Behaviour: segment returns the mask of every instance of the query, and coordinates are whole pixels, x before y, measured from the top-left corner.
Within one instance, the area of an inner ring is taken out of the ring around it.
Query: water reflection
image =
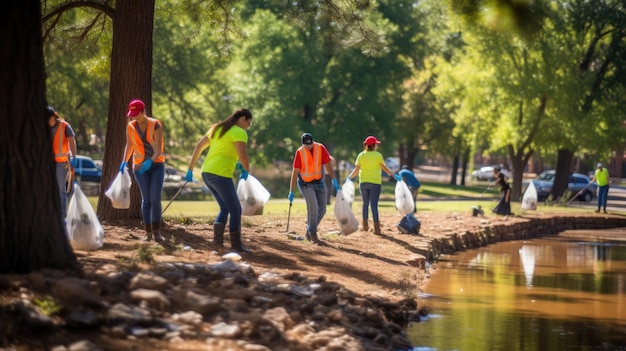
[[[626,246],[604,242],[571,241],[565,235],[529,241],[506,242],[448,257],[436,264],[430,280],[424,289],[426,294],[421,303],[430,305],[432,314],[428,319],[409,328],[409,335],[418,350],[626,350]]]

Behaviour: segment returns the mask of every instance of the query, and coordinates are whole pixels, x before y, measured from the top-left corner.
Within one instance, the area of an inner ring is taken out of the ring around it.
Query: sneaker
[[[607,211],[605,210],[602,212],[605,214],[607,214]]]
[[[598,213],[599,213],[600,210],[598,209],[593,212]]]

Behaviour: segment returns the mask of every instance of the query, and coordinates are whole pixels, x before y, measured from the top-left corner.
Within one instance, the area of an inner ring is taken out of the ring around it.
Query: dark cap
[[[309,133],[303,133],[301,137],[301,143],[304,145],[309,145],[313,144],[313,138],[311,134]]]
[[[499,171],[501,170],[500,166],[496,166],[495,165],[494,170]]]
[[[48,106],[47,108],[46,106],[45,114],[46,118],[49,118],[55,115],[56,111],[55,110],[52,106]]]

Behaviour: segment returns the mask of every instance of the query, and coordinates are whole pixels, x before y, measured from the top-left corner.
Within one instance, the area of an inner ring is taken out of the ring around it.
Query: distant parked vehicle
[[[180,182],[184,179],[184,175],[176,169],[171,167],[167,167],[166,169],[165,167],[164,181],[167,182]]]
[[[98,183],[101,181],[102,173],[102,169],[96,166],[95,162],[88,156],[76,155],[77,164],[74,170],[74,176],[76,181],[81,182],[94,182]]]
[[[568,189],[571,193],[571,196],[575,195],[584,189],[585,189],[582,193],[577,196],[577,199],[587,202],[592,201],[596,193],[597,183],[590,183],[590,178],[583,174],[577,173],[573,173],[569,176],[568,185]],[[531,180],[534,184],[537,191],[538,200],[543,201],[547,199],[551,193],[556,172],[555,170],[547,170],[538,175],[535,179]],[[530,181],[524,181],[522,184],[522,190],[525,191]]]
[[[491,165],[493,166],[486,166],[474,171],[471,173],[471,177],[477,179],[475,180],[480,180],[491,181],[495,180],[495,177],[493,172],[495,165]],[[511,172],[507,170],[502,168],[500,170],[506,177],[510,179],[512,177]]]

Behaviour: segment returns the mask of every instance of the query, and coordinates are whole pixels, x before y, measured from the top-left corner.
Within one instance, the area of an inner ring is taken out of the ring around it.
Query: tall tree
[[[0,118],[5,121],[0,138],[0,164],[4,169],[0,181],[1,196],[0,207],[0,273],[25,273],[45,267],[62,269],[77,268],[76,258],[70,248],[62,217],[61,204],[56,186],[50,131],[44,113],[46,104],[44,64],[41,35],[41,5],[39,0],[4,1],[0,8],[0,37],[5,48],[0,55]]]
[[[155,0],[128,0],[116,2],[114,9],[109,1],[86,0],[79,2],[65,2],[51,8],[45,15],[44,20],[54,19],[68,11],[80,7],[93,8],[105,14],[112,22],[112,39],[108,113],[105,150],[103,160],[103,174],[97,212],[100,220],[108,220],[126,218],[141,218],[140,204],[141,198],[135,181],[131,199],[131,206],[129,210],[119,210],[113,208],[110,201],[105,195],[105,191],[117,173],[126,142],[127,106],[128,102],[134,99],[142,99],[146,105],[147,114],[151,114],[152,98],[152,44],[153,33]]]

